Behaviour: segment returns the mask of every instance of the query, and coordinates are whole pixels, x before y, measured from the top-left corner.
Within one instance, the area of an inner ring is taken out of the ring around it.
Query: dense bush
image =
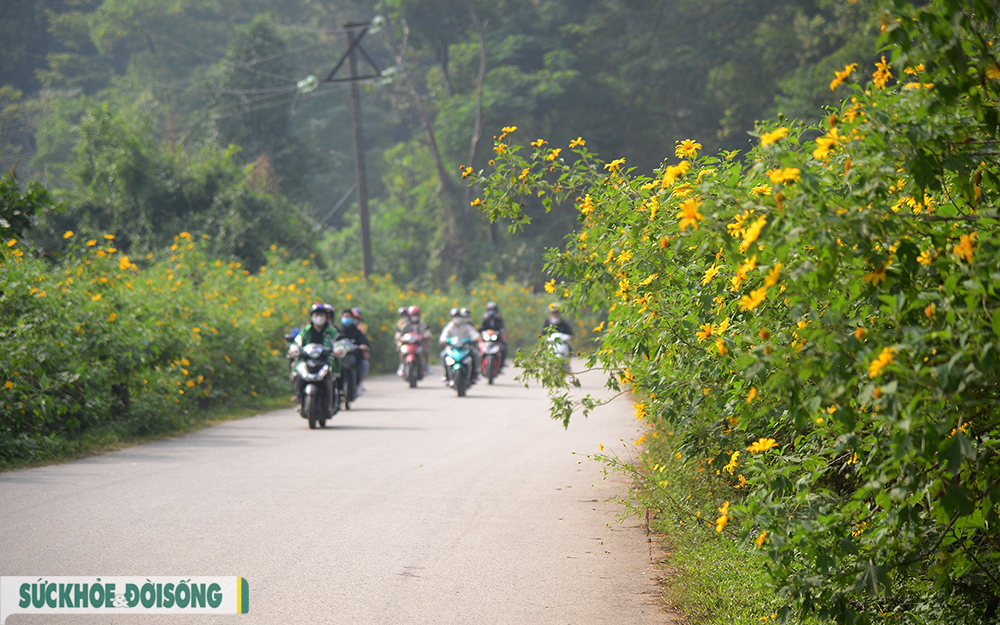
[[[308,308],[315,301],[363,308],[373,344],[373,367],[376,372],[395,369],[396,355],[392,335],[400,305],[420,304],[432,329],[440,331],[449,307],[466,306],[481,312],[488,300],[498,300],[509,324],[514,345],[525,344],[539,329],[546,304],[542,297],[512,282],[501,284],[487,277],[467,292],[454,282],[445,290],[427,294],[402,291],[386,276],[366,281],[356,274],[327,274],[309,260],[290,259],[285,251],[272,247],[263,266],[251,268],[210,256],[211,241],[182,232],[164,254],[131,259],[115,248],[115,237],[110,234],[87,240],[68,230],[63,237],[67,248],[57,264],[36,255],[15,238],[3,240],[0,257],[0,464],[24,462],[57,451],[63,441],[107,426],[130,436],[172,430],[213,406],[287,392],[284,334],[306,321]]]
[[[519,225],[521,197],[547,197],[554,209],[574,201],[580,225],[563,250],[550,253],[550,265],[576,304],[605,307],[609,317],[594,361],[613,373],[610,387],[633,387],[645,398],[635,409],[661,432],[672,432],[676,452],[717,475],[718,529],[770,554],[773,585],[786,600],[785,617],[794,609],[851,624],[891,617],[896,622],[994,622],[1000,593],[1000,231],[997,226],[1000,65],[993,42],[998,16],[990,3],[938,0],[919,10],[901,2],[883,16],[885,57],[873,68],[844,67],[829,86],[850,96],[819,125],[804,126],[780,120],[761,125],[749,153],[704,156],[697,141],[683,141],[653,177],[627,170],[623,159],[602,163],[578,139],[568,149],[533,140],[529,149],[512,143],[510,127],[497,138],[495,172],[480,177],[488,212]],[[543,367],[534,372],[552,388],[557,415],[568,420],[572,408],[594,402],[570,398],[566,379]]]

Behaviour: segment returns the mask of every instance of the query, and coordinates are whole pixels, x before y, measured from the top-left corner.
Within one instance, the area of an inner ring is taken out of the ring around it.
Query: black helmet
[[[317,302],[315,302],[310,309],[310,315],[318,312],[324,314],[328,314],[329,312],[327,305]]]

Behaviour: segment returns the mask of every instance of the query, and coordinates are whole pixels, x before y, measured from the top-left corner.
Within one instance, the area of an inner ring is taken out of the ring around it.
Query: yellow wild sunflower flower
[[[847,65],[846,65],[844,69],[840,71],[835,71],[835,77],[831,82],[829,86],[831,91],[835,90],[835,88],[844,82],[848,77],[857,67],[857,63],[852,63]]]
[[[690,139],[679,141],[675,149],[675,155],[679,158],[693,158],[697,156],[697,152],[702,149],[702,144]]]
[[[839,143],[840,139],[836,128],[831,128],[825,136],[817,138],[816,141],[817,146],[812,153],[813,158],[820,160],[826,160]]]
[[[789,131],[788,127],[781,127],[772,131],[762,134],[760,138],[760,145],[765,146],[773,144],[788,135]]]
[[[873,271],[863,276],[863,280],[875,288],[880,282],[886,281],[886,265],[883,265]]]
[[[696,333],[697,338],[699,343],[708,338],[712,336],[715,326],[711,323],[706,323],[701,326],[701,330]]]
[[[747,448],[752,454],[763,453],[777,446],[775,439],[769,438],[760,438],[749,446]]]
[[[684,231],[688,226],[692,226],[696,231],[698,228],[698,222],[706,219],[698,210],[701,204],[699,200],[692,198],[683,202],[680,206],[680,210],[676,216],[679,221],[680,230]]]
[[[751,291],[749,295],[742,296],[738,304],[741,310],[745,311],[752,310],[762,303],[766,296],[767,288],[762,286],[761,288]]]
[[[876,70],[872,76],[873,82],[878,89],[884,89],[889,80],[893,77],[891,71],[890,65],[886,61],[883,54],[880,61],[876,63]]]
[[[702,285],[706,285],[710,283],[716,274],[717,275],[721,268],[717,265],[712,265],[705,273],[701,281]]]
[[[801,170],[798,168],[780,168],[767,171],[767,176],[773,184],[785,184],[795,182],[800,178]]]
[[[767,221],[766,216],[760,216],[748,227],[746,229],[743,234],[743,240],[740,245],[739,248],[741,252],[746,252],[749,247],[759,238],[762,228],[766,225]]]

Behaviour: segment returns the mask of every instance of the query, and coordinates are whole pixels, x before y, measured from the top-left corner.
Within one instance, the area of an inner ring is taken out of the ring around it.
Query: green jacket
[[[311,323],[302,327],[298,335],[296,336],[295,341],[300,347],[313,343],[318,343],[332,351],[334,347],[334,344],[338,337],[338,330],[333,326],[327,323],[321,331],[316,331],[313,327]],[[339,359],[332,356],[332,353],[329,358],[333,372],[333,377],[338,377],[341,370],[341,364]]]

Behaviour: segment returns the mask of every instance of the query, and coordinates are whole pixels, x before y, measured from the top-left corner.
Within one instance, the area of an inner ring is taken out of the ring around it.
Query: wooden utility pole
[[[370,277],[372,270],[372,257],[365,156],[358,83],[373,80],[387,80],[388,71],[383,73],[360,44],[361,40],[367,32],[377,32],[385,25],[385,19],[379,15],[368,22],[344,24],[344,29],[348,36],[348,49],[326,79],[324,83],[349,83],[355,159],[356,181],[358,193],[359,215],[363,261],[363,272],[366,279]],[[363,76],[358,76],[357,65],[357,55],[358,51],[375,73]],[[350,76],[346,78],[336,79],[335,75],[347,60]]]
[[[360,38],[347,24],[348,31],[349,47],[348,51],[349,59],[351,111],[357,187],[358,191],[359,215],[362,242],[363,268],[364,277],[368,279],[372,271],[372,257],[369,218],[365,155],[360,105],[357,80],[356,45]]]

